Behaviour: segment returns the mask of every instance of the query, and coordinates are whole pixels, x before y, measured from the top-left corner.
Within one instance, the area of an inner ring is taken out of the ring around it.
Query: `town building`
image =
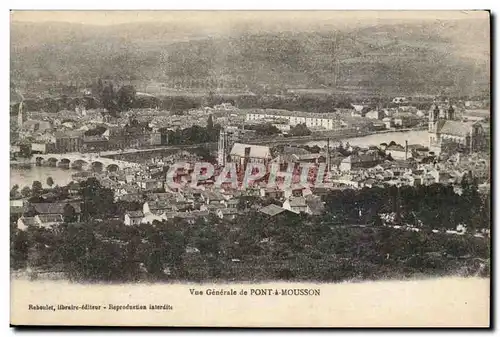
[[[350,171],[355,169],[368,168],[376,166],[380,161],[380,159],[378,155],[374,153],[370,154],[353,154],[342,160],[339,166],[339,171]]]
[[[44,228],[51,228],[58,225],[63,223],[64,222],[62,214],[39,214],[34,217],[34,219],[37,226]]]
[[[292,111],[273,109],[264,109],[250,112],[246,114],[246,121],[256,121],[264,119],[270,119],[287,120],[289,125],[294,126],[300,124],[304,124],[309,128],[320,127],[327,130],[334,130],[341,129],[342,125],[336,113],[313,113],[296,111]]]
[[[23,216],[19,218],[17,222],[17,228],[24,231],[28,229],[28,227],[35,226],[37,225],[37,222],[36,222],[34,217],[27,217]]]
[[[270,217],[273,217],[279,214],[281,214],[288,211],[286,209],[281,207],[274,204],[270,204],[260,209],[259,212],[260,212]]]
[[[392,117],[393,125],[397,127],[407,128],[416,126],[423,120],[415,114],[408,112],[396,112]]]
[[[66,131],[57,132],[54,134],[55,138],[55,152],[58,153],[77,152],[81,152],[83,145],[83,136],[84,132],[79,130],[70,130]]]
[[[386,153],[391,155],[392,158],[398,160],[404,160],[408,159],[412,157],[412,154],[408,147],[408,145],[406,141],[405,146],[403,146],[399,144],[392,144],[385,149]]]
[[[126,226],[130,226],[139,225],[141,222],[144,216],[143,212],[141,211],[129,211],[125,213],[124,218],[124,223]]]
[[[441,153],[445,144],[453,143],[462,147],[467,151],[472,152],[479,148],[485,141],[484,131],[480,122],[464,122],[456,119],[455,112],[455,108],[451,105],[446,109],[441,108],[436,104],[429,113],[428,129],[429,135],[429,149],[437,155]]]
[[[365,118],[379,120],[381,120],[386,117],[386,116],[383,110],[375,109],[377,110],[372,110],[368,112],[365,114]]]
[[[253,145],[239,143],[235,143],[230,153],[230,157],[232,162],[236,163],[236,165],[245,167],[247,163],[257,163],[266,164],[272,159],[270,150],[269,146]]]
[[[37,214],[46,215],[50,215],[65,214],[65,208],[71,207],[74,214],[76,218],[76,222],[80,220],[80,216],[82,212],[81,205],[83,204],[79,201],[73,201],[69,200],[66,202],[51,202],[53,203],[48,202],[42,203],[31,203],[31,205]]]
[[[309,208],[306,202],[306,201],[305,197],[301,196],[299,197],[292,197],[285,200],[282,207],[286,210],[288,210],[295,213],[307,213],[309,212]]]
[[[305,196],[300,196],[294,197],[292,196],[286,199],[283,204],[283,209],[290,211],[297,214],[302,213],[313,215],[320,215],[324,210],[324,205],[320,197],[313,195],[309,195]]]

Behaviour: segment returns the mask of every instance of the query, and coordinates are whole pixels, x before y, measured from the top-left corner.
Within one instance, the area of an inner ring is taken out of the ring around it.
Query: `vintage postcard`
[[[490,327],[491,224],[490,12],[484,11],[12,11],[10,19],[10,228],[11,322],[12,326],[39,325],[230,327]]]

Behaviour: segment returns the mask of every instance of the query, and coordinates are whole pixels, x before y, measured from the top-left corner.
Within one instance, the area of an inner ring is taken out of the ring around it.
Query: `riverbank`
[[[473,278],[443,277],[441,278],[330,284],[269,282],[259,284],[240,283],[236,284],[192,284],[186,283],[160,284],[83,285],[60,281],[31,281],[11,279],[11,324],[67,325],[176,326],[292,327],[485,327],[489,326],[490,278]],[[286,296],[280,294],[291,289],[313,289],[315,296]],[[57,310],[57,305],[62,305],[101,306],[100,310]],[[258,296],[255,289],[272,289],[278,291],[278,295]],[[55,310],[27,310],[29,305],[53,305]],[[227,290],[237,294],[230,296],[207,295],[212,291]],[[150,305],[168,305],[173,308],[168,311],[150,309]],[[117,306],[128,305],[146,308],[116,311]],[[191,290],[200,292],[204,295],[193,295]]]
[[[418,128],[400,129],[394,129],[375,131],[358,131],[354,130],[338,131],[327,131],[313,134],[309,136],[293,137],[277,137],[261,139],[250,142],[252,144],[271,145],[270,146],[281,144],[296,143],[303,144],[307,144],[318,141],[326,143],[327,138],[332,142],[345,141],[350,141],[350,139],[358,139],[367,138],[373,136],[378,136],[382,137],[395,134],[419,133],[426,132],[426,127],[416,127]],[[373,145],[380,145],[378,144],[370,144]]]

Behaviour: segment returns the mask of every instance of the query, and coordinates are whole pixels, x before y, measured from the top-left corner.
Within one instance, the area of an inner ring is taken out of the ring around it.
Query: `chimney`
[[[449,120],[453,120],[455,118],[454,113],[454,109],[452,105],[450,103],[450,106],[448,110],[448,118]]]
[[[247,165],[249,161],[250,157],[250,155],[251,147],[245,147],[244,152],[243,169],[245,171],[246,171]]]
[[[330,158],[330,140],[328,137],[327,141],[326,158],[326,166],[327,172],[330,172],[331,159]]]

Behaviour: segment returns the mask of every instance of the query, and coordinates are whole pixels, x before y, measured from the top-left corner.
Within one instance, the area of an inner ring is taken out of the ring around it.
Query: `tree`
[[[66,223],[68,223],[76,221],[76,213],[75,209],[71,204],[67,203],[64,207],[63,212],[63,216],[65,224]]]
[[[24,211],[24,216],[29,217],[33,217],[37,215],[38,214],[35,208],[32,204],[29,204],[25,212]]]
[[[104,88],[103,82],[101,78],[99,78],[97,82],[97,84],[93,85],[92,92],[94,96],[99,98],[99,100],[102,96],[102,95]]]
[[[237,206],[238,210],[243,210],[251,208],[253,206],[258,204],[259,198],[255,196],[244,196],[240,197],[238,201],[239,201]]]
[[[131,109],[132,108],[136,98],[136,90],[134,86],[130,85],[123,85],[118,91],[117,95],[117,99],[118,107],[120,111],[126,111]]]
[[[302,123],[296,125],[290,129],[290,135],[295,136],[307,136],[311,135],[312,132],[307,128],[306,124]]]
[[[20,156],[24,158],[31,158],[32,156],[32,154],[31,147],[23,144],[23,145],[20,146]]]
[[[214,126],[213,119],[212,115],[209,115],[207,122],[207,128],[209,132],[213,130]]]
[[[11,188],[10,193],[10,197],[13,198],[17,196],[19,192],[19,186],[20,185],[16,184]]]
[[[259,124],[246,127],[249,129],[253,129],[255,130],[257,135],[260,136],[269,136],[277,134],[281,133],[280,132],[280,130],[276,127],[270,123],[266,123],[264,124]]]
[[[30,190],[29,186],[25,186],[21,191],[21,195],[24,197],[29,197],[31,194],[31,188]]]
[[[50,187],[52,187],[54,185],[54,181],[52,177],[49,176],[46,181],[47,185]]]
[[[109,83],[108,85],[103,88],[101,100],[103,106],[108,112],[109,113],[113,115],[117,112],[118,108],[116,100],[116,94],[113,87],[112,83]]]
[[[98,216],[112,215],[116,212],[115,207],[113,190],[102,187],[100,183],[96,178],[92,177],[80,183],[81,188],[80,193],[84,201],[83,203],[82,214],[87,217]]]
[[[32,188],[32,195],[35,196],[39,196],[41,195],[43,191],[43,187],[41,182],[39,181],[33,181]]]

